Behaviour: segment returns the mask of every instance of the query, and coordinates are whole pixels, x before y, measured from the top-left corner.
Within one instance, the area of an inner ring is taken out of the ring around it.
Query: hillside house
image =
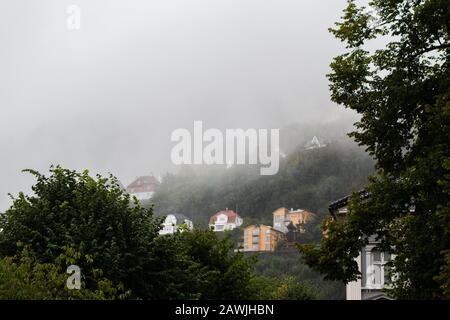
[[[143,176],[135,179],[131,184],[127,186],[126,190],[131,196],[135,196],[140,201],[144,200],[148,200],[152,198],[154,194],[157,190],[160,184],[157,178],[153,176]]]
[[[278,209],[273,212],[273,227],[278,230],[284,233],[288,233],[288,226],[291,224],[298,228],[300,232],[306,232],[302,226],[303,225],[309,223],[315,218],[315,214],[309,211],[301,209],[294,210],[293,208],[289,210],[283,207]]]
[[[190,219],[185,216],[181,214],[171,214],[167,215],[162,225],[162,228],[159,232],[160,235],[172,234],[176,233],[179,229],[182,226],[186,228],[186,230],[192,230],[193,228],[193,223]]]
[[[244,229],[244,233],[243,252],[271,252],[275,251],[278,242],[285,239],[284,233],[270,226],[262,225],[250,225]]]
[[[393,258],[388,252],[382,252],[378,250],[377,245],[376,236],[372,235],[368,238],[369,244],[362,248],[360,253],[356,260],[358,268],[361,273],[361,278],[356,281],[351,282],[346,285],[346,296],[347,300],[372,300],[389,299],[381,290],[389,285],[391,281],[386,264]],[[334,219],[339,222],[343,222],[348,214],[348,202],[350,195],[333,203],[329,206],[329,210]],[[359,195],[363,198],[368,197],[367,192],[362,191]]]
[[[209,227],[213,229],[214,231],[218,232],[222,232],[226,230],[232,230],[242,225],[243,220],[235,211],[227,209],[218,212],[212,216],[209,220]]]

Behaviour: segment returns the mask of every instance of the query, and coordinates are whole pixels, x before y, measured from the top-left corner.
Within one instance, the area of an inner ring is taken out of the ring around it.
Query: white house
[[[217,232],[222,232],[226,230],[232,230],[242,225],[243,220],[237,213],[232,210],[228,210],[228,208],[218,212],[210,218],[209,223],[210,228]]]
[[[304,145],[305,149],[309,150],[313,149],[322,148],[327,146],[325,142],[322,138],[318,138],[317,136],[314,136],[311,141],[309,141]]]
[[[373,235],[368,238],[369,242],[366,246],[362,248],[360,253],[356,260],[358,265],[358,269],[361,273],[361,278],[356,281],[351,282],[346,285],[346,300],[372,300],[389,299],[382,290],[390,284],[391,280],[387,264],[394,257],[387,252],[381,252],[377,247],[376,236]],[[340,221],[345,220],[348,210],[348,202],[350,195],[333,203],[329,206],[329,210],[335,220]],[[367,192],[361,190],[360,197],[364,198],[369,196]]]
[[[181,214],[171,214],[167,215],[162,225],[162,229],[159,232],[160,235],[172,234],[176,233],[179,229],[179,227],[183,225],[188,229],[186,230],[192,230],[193,228],[193,222],[185,216]]]
[[[135,196],[139,201],[151,199],[158,188],[160,183],[156,177],[150,176],[143,176],[138,178],[129,185],[127,186],[126,190],[131,196]]]

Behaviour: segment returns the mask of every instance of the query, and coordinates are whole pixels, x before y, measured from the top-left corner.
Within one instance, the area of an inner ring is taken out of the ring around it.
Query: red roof
[[[151,176],[143,176],[138,178],[129,185],[126,187],[127,192],[132,193],[151,192],[155,192],[158,187],[160,183],[155,177]]]
[[[225,214],[227,217],[228,215],[228,223],[233,223],[236,221],[236,217],[238,217],[238,214],[232,210],[230,210],[226,209],[228,210],[223,210],[218,212],[209,219],[209,224],[214,224],[217,219],[218,216],[222,214]]]

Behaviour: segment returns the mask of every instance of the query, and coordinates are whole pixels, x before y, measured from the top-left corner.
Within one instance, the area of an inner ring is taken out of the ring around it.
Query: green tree
[[[355,260],[362,245],[367,244],[367,235],[376,234],[381,242],[381,248],[397,255],[392,264],[396,274],[391,293],[394,297],[416,299],[444,298],[448,266],[444,254],[450,244],[450,6],[449,0],[371,0],[367,7],[360,7],[353,1],[349,1],[342,19],[331,32],[347,45],[347,52],[335,58],[331,65],[333,72],[329,75],[332,100],[359,113],[362,117],[356,124],[356,131],[350,134],[359,144],[364,145],[377,162],[378,176],[370,178],[368,189],[371,198],[362,200],[355,195],[350,204],[350,213],[345,223],[328,225],[327,236],[320,246],[301,246],[306,262],[332,279],[348,282],[359,277]]]
[[[251,281],[254,276],[254,263],[257,261],[253,258],[247,258],[240,252],[234,252],[235,246],[234,241],[230,238],[230,234],[226,234],[222,239],[219,239],[216,233],[210,229],[203,230],[195,228],[192,232],[184,232],[178,235],[182,241],[186,255],[190,257],[197,267],[193,276],[196,276],[197,280],[195,284],[200,299],[246,299],[253,294],[251,285]]]
[[[18,246],[22,247],[21,252],[14,257],[5,257],[0,260],[0,299],[24,299],[28,300],[69,299],[93,299],[97,300],[114,299],[125,299],[130,295],[130,291],[124,291],[123,285],[114,285],[110,280],[103,278],[101,270],[95,270],[94,274],[95,284],[95,288],[91,289],[87,289],[82,277],[81,288],[76,290],[69,290],[66,285],[68,275],[64,272],[69,264],[80,264],[81,255],[68,246],[64,252],[56,258],[54,263],[41,263],[31,254],[27,247]]]
[[[310,283],[299,283],[293,276],[277,277],[279,278],[259,276],[252,278],[251,285],[253,289],[254,295],[249,297],[252,299],[259,300],[317,300],[321,298],[319,291]]]
[[[234,252],[234,244],[228,233],[220,240],[213,231],[196,229],[190,232],[182,228],[174,235],[160,236],[159,232],[163,218],[153,219],[152,207],[146,209],[119,188],[116,178],[90,177],[87,171],[80,173],[58,167],[50,169],[50,177],[26,169],[37,178],[37,182],[32,188],[34,194],[29,196],[20,193],[6,213],[0,216],[0,267],[3,272],[0,278],[0,293],[6,298],[43,299],[94,299],[129,298],[152,299],[243,299],[251,295],[250,282],[253,276],[254,259],[246,259],[242,253]],[[69,292],[65,289],[66,274],[64,269],[71,264],[77,264],[82,270],[83,286],[81,293]],[[27,248],[25,255],[22,251],[23,245]],[[21,289],[15,293],[15,286]]]
[[[32,188],[34,194],[29,196],[20,193],[6,213],[0,216],[0,257],[15,256],[20,252],[16,244],[20,242],[29,247],[30,251],[39,263],[52,264],[67,246],[73,247],[82,257],[89,257],[90,261],[83,259],[78,263],[83,272],[86,289],[93,290],[97,287],[96,270],[101,270],[104,277],[116,283],[121,283],[128,289],[132,290],[133,296],[146,299],[159,298],[190,298],[189,282],[187,280],[190,261],[178,254],[177,243],[157,236],[161,225],[161,219],[153,219],[152,208],[145,209],[140,206],[136,199],[132,200],[129,195],[122,191],[114,177],[104,178],[98,175],[94,180],[87,171],[80,173],[56,166],[51,168],[49,178],[33,170],[25,170],[36,176],[37,182]]]

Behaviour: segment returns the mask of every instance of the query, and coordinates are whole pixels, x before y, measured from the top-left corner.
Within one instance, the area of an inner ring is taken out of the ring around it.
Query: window
[[[388,284],[391,282],[389,268],[386,264],[392,259],[390,253],[384,252],[380,252],[377,248],[371,249],[371,272],[372,272],[369,283],[370,285],[378,288]]]
[[[269,250],[267,251],[271,250],[270,245],[271,244],[265,244],[265,250]]]
[[[259,237],[253,237],[253,241],[254,245],[255,243],[259,243]]]
[[[270,236],[266,236],[265,238],[265,242],[270,242]]]
[[[258,236],[260,233],[260,229],[259,228],[255,228],[253,234],[253,236]]]

